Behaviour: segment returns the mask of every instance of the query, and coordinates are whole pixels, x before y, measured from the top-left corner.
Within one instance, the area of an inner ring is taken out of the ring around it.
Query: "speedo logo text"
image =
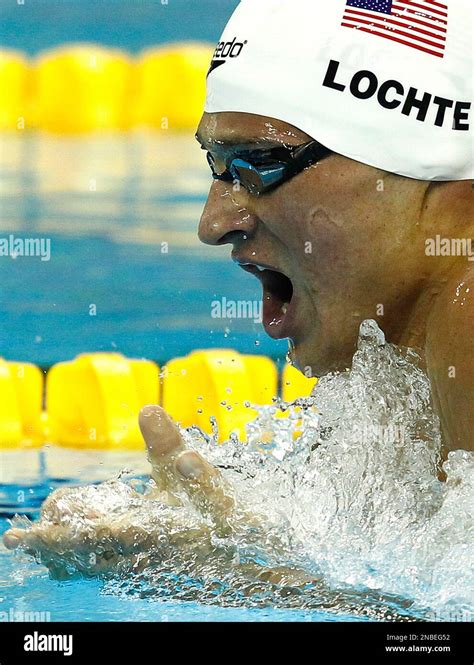
[[[248,40],[242,41],[237,41],[237,37],[234,37],[232,41],[220,41],[216,47],[208,74],[209,75],[213,70],[222,65],[229,59],[236,58],[241,54]]]

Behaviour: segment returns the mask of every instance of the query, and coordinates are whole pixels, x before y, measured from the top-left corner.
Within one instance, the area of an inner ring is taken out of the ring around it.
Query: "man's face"
[[[383,329],[395,337],[410,304],[413,268],[403,250],[417,241],[410,231],[416,223],[425,190],[422,183],[392,175],[336,154],[332,154],[272,191],[259,197],[251,195],[237,184],[219,181],[213,183],[200,223],[199,236],[203,242],[216,245],[233,244],[232,259],[259,278],[263,286],[264,326],[268,334],[275,338],[289,337],[293,343],[293,359],[301,369],[309,368],[316,375],[347,367],[353,354],[360,322],[367,318],[378,319]],[[245,147],[299,146],[311,140],[308,135],[281,121],[243,113],[204,114],[198,130],[199,141],[220,165]]]

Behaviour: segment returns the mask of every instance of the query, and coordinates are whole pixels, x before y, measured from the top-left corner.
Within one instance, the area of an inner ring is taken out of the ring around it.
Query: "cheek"
[[[327,174],[321,170],[317,173],[310,170],[300,176],[287,187],[283,187],[273,199],[269,217],[276,233],[290,250],[296,269],[309,265],[318,270],[325,265],[343,266],[350,247],[353,243],[354,235],[351,231],[351,214],[355,201],[350,199],[353,192],[344,179],[334,174]]]
[[[335,262],[339,263],[346,254],[349,234],[348,229],[348,220],[335,205],[314,204],[314,199],[308,202],[308,190],[291,192],[288,196],[275,198],[261,217],[268,230],[273,234],[288,248],[292,262],[295,267],[312,264],[316,261],[330,263]]]
[[[310,208],[306,213],[301,225],[301,233],[307,237],[307,247],[311,248],[313,254],[319,261],[339,263],[343,257],[345,249],[347,249],[347,225],[339,213],[326,207],[317,205]]]
[[[300,246],[302,250],[295,258],[294,267],[311,291],[322,295],[329,292],[340,291],[340,284],[347,279],[350,272],[351,262],[349,258],[351,254],[350,239],[344,219],[337,213],[321,206],[314,206],[306,212],[306,216],[300,223]]]

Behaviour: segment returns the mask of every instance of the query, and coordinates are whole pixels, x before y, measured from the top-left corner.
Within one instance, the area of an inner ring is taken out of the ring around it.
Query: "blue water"
[[[197,240],[197,227],[211,181],[204,155],[190,135],[172,136],[165,133],[138,133],[82,139],[33,134],[2,139],[4,148],[0,157],[2,198],[0,209],[0,237],[38,237],[51,241],[51,259],[43,262],[39,257],[0,257],[0,310],[3,316],[0,331],[0,356],[47,366],[86,351],[119,351],[131,357],[147,357],[161,362],[199,348],[234,348],[245,353],[260,353],[283,359],[287,347],[285,342],[274,343],[252,319],[214,319],[211,315],[213,300],[261,300],[261,288],[256,279],[237,268],[230,260],[230,248],[205,247]]]
[[[238,0],[168,0],[167,4],[159,0],[43,0],[25,1],[24,5],[18,5],[16,1],[0,0],[1,25],[0,30],[0,46],[20,49],[32,55],[43,49],[60,45],[66,42],[93,41],[107,46],[123,48],[132,53],[157,44],[183,40],[217,41],[232,11],[238,5]]]
[[[0,312],[0,357],[33,362],[47,366],[86,351],[120,351],[129,356],[151,358],[161,362],[197,348],[222,347],[283,358],[287,344],[270,342],[260,325],[248,320],[234,321],[211,319],[211,304],[214,299],[259,300],[261,295],[258,282],[231,265],[228,249],[206,249],[197,241],[196,230],[211,180],[203,153],[195,146],[192,136],[176,138],[164,133],[132,134],[75,139],[26,134],[1,138],[0,163],[0,237],[39,237],[51,240],[51,260],[0,257]],[[19,48],[30,54],[67,42],[92,41],[134,52],[155,44],[194,39],[215,42],[237,2],[233,0],[170,0],[166,5],[158,0],[40,0],[22,5],[6,0],[0,0],[0,45]],[[169,243],[169,253],[161,253],[162,242]],[[96,306],[97,316],[89,316],[90,305]]]
[[[149,582],[142,594],[139,588],[124,590],[123,580],[79,580],[60,582],[50,579],[47,569],[22,553],[6,551],[1,541],[1,535],[8,529],[15,514],[27,515],[33,521],[38,519],[42,501],[56,488],[106,480],[115,477],[120,470],[129,469],[128,478],[148,478],[148,465],[142,452],[120,454],[111,452],[80,451],[48,446],[40,450],[0,451],[0,468],[3,472],[0,487],[0,618],[18,612],[48,612],[50,621],[296,621],[313,622],[388,620],[422,620],[424,615],[410,600],[388,594],[380,596],[363,586],[342,584],[323,585],[312,597],[302,597],[298,605],[288,603],[288,607],[282,607],[281,599],[270,598],[267,605],[223,602],[218,599],[201,604],[192,600],[178,600],[183,584],[182,578],[176,578],[176,586],[163,590],[163,582],[156,582],[156,597],[151,591]],[[197,579],[193,584],[201,584]]]
[[[102,582],[95,580],[76,582],[55,582],[49,579],[47,571],[22,558],[21,563],[0,545],[0,612],[50,612],[50,621],[286,621],[363,621],[364,619],[327,612],[296,610],[264,609],[205,606],[191,602],[178,602],[137,598],[127,599],[101,593],[103,586]],[[2,534],[8,526],[5,520],[0,520],[0,530]]]
[[[343,621],[364,621],[361,617],[347,616],[328,612],[292,610],[243,608],[224,608],[217,606],[205,606],[192,602],[182,602],[135,598],[124,598],[103,593],[103,582],[96,580],[65,582],[56,582],[49,579],[47,571],[23,557],[14,557],[0,544],[0,612],[50,612],[50,621],[198,621],[281,621],[288,622]],[[4,532],[8,526],[6,519],[0,519],[0,533]]]

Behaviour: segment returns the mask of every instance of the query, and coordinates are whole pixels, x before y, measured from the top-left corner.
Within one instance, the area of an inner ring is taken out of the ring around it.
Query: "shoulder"
[[[430,315],[427,326],[426,353],[427,367],[433,390],[433,399],[440,415],[444,435],[448,449],[464,448],[474,450],[474,269],[474,265],[470,262],[465,270],[457,274],[455,278],[450,279],[438,297]]]

